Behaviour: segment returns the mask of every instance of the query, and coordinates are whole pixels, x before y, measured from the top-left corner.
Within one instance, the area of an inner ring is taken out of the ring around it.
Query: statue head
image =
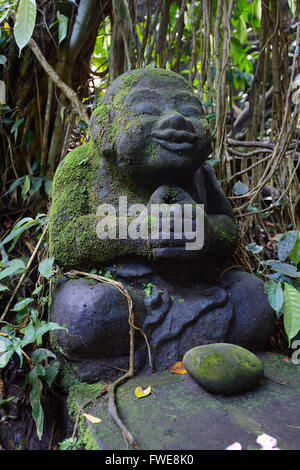
[[[207,158],[211,150],[211,136],[201,103],[186,80],[176,73],[162,69],[137,69],[126,73],[117,78],[107,90],[100,104],[94,112],[91,122],[91,134],[97,149],[117,170],[126,172],[135,177],[157,177],[161,174],[167,175],[167,179],[196,170]]]

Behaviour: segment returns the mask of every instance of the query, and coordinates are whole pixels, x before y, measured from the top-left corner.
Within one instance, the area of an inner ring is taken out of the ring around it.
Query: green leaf
[[[285,263],[280,262],[280,261],[271,260],[269,261],[264,261],[261,263],[267,265],[271,266],[271,269],[275,271],[288,276],[297,278],[300,277],[300,272],[298,272],[296,267],[292,265]]]
[[[22,197],[23,201],[25,200],[26,196],[30,189],[30,180],[28,175],[26,175],[22,188]]]
[[[68,17],[62,14],[58,11],[57,12],[57,18],[59,22],[58,33],[59,40],[59,44],[64,40],[67,34],[68,24]]]
[[[54,257],[49,258],[45,259],[39,264],[39,265],[38,269],[41,275],[47,278],[48,280],[52,275],[53,269]]]
[[[28,306],[26,305],[28,305],[34,301],[34,299],[32,298],[26,298],[22,300],[15,304],[14,308],[12,310],[17,312],[22,310]]]
[[[235,35],[239,40],[242,43],[248,42],[247,30],[247,26],[245,21],[242,16],[239,16],[238,20],[237,18],[236,20],[232,19],[232,23],[233,25],[236,29]]]
[[[294,264],[296,266],[299,264],[300,260],[300,233],[298,230],[298,234],[297,239],[293,248],[289,254],[289,258]]]
[[[289,7],[293,16],[295,15],[297,8],[297,0],[288,0]]]
[[[14,33],[15,39],[20,51],[25,47],[31,38],[35,26],[36,16],[36,0],[20,0],[17,11],[16,16],[16,22],[14,28]]]
[[[60,366],[59,362],[56,361],[51,364],[46,364],[44,367],[45,372],[46,372],[45,376],[45,380],[46,380],[49,387],[51,387],[51,386],[59,371],[59,366]]]
[[[296,242],[297,241],[298,233],[297,231],[289,231],[284,234],[280,240],[278,244],[278,257],[280,261],[285,261],[285,260],[289,255],[292,250],[293,249]]]
[[[14,354],[14,350],[11,346],[10,349],[5,351],[0,357],[0,368],[4,368],[6,366],[13,355]],[[0,340],[0,345],[4,338],[2,336]],[[6,337],[5,339],[7,339]]]
[[[259,253],[263,250],[263,246],[258,245],[254,242],[251,243],[246,246],[246,249],[254,254]]]
[[[60,451],[69,450],[76,450],[80,447],[80,443],[76,437],[72,437],[65,439],[63,442],[59,443],[59,449]]]
[[[32,197],[40,188],[42,184],[43,180],[41,177],[36,177],[33,179],[33,183],[32,186],[30,190],[29,197]]]
[[[8,190],[2,197],[3,197],[15,190],[16,188],[22,184],[25,178],[25,176],[21,176],[23,177],[17,179],[13,182]]]
[[[291,338],[292,340],[296,336],[300,329],[300,293],[292,286],[284,282],[284,302],[283,306],[284,316],[284,325],[286,333],[288,337],[290,347]]]
[[[31,130],[27,130],[27,131],[24,137],[24,143],[28,151],[29,148],[31,143],[32,143],[34,136],[33,132]]]
[[[43,286],[38,286],[32,293],[32,295],[36,295],[42,290]]]
[[[43,348],[39,348],[32,353],[31,358],[33,364],[38,364],[44,360],[49,357],[56,359],[56,357],[54,353],[48,350]]]
[[[32,409],[32,415],[36,424],[38,438],[40,441],[43,434],[44,419],[44,415],[40,400],[43,386],[38,374],[39,370],[37,365],[31,371],[29,375],[29,382],[32,387],[30,394],[30,401]]]
[[[236,195],[242,195],[248,192],[248,186],[240,181],[238,181],[233,187],[233,193]]]
[[[28,222],[27,220],[21,227],[17,223],[8,236],[0,243],[0,247],[9,242],[12,240],[14,240],[13,244],[11,246],[8,251],[11,251],[14,247],[20,236],[23,232],[29,228],[34,225],[36,225],[36,223],[33,219],[29,218]],[[23,219],[26,220],[28,219]]]
[[[0,272],[0,280],[10,276],[14,274],[21,269],[23,270],[25,269],[25,265],[23,261],[19,259],[14,259],[9,262],[4,270]]]
[[[271,283],[268,288],[268,298],[270,305],[277,314],[281,311],[283,305],[284,295],[282,288],[280,283]]]
[[[11,133],[14,133],[15,143],[17,139],[18,130],[19,126],[23,123],[24,119],[24,117],[20,118],[18,118],[14,123],[11,129]]]
[[[10,289],[6,286],[2,284],[0,284],[0,292],[7,290],[8,290]]]
[[[13,397],[10,397],[1,401],[0,402],[0,407],[5,405],[9,402],[13,400],[15,397],[16,396],[11,396]]]
[[[0,55],[0,65],[5,65],[7,61],[7,59],[4,55]]]
[[[52,190],[52,180],[48,179],[44,181],[44,187],[45,191],[48,196],[51,196]]]
[[[4,336],[0,336],[0,353],[2,353],[8,350],[10,345],[11,345],[11,341],[8,337]]]

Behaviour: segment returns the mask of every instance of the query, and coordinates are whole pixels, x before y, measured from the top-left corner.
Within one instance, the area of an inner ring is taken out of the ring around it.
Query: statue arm
[[[95,185],[96,176],[99,165],[99,158],[93,154],[92,147],[88,144],[77,148],[70,152],[61,163],[56,171],[53,183],[53,198],[50,213],[49,226],[50,252],[59,266],[63,269],[75,268],[86,270],[112,260],[125,253],[130,253],[131,249],[130,245],[124,241],[107,239],[103,241],[99,239],[96,231],[98,220],[96,215],[98,206],[100,202]]]
[[[200,169],[196,173],[194,182],[197,195],[199,202],[204,204],[209,224],[209,236],[208,251],[222,255],[226,254],[230,255],[233,251],[237,241],[238,236],[237,231],[237,224],[235,223],[234,216],[231,206],[225,194],[219,184],[213,169],[208,163],[204,163]]]

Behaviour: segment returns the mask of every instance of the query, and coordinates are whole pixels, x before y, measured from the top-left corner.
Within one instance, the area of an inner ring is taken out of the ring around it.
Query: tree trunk
[[[40,175],[52,176],[58,163],[63,156],[65,130],[72,110],[72,105],[61,90],[52,81],[37,60],[29,46],[25,47],[20,55],[15,41],[11,38],[14,21],[11,17],[9,23],[11,29],[9,33],[10,39],[3,42],[0,47],[0,54],[6,56],[8,65],[3,76],[7,91],[7,105],[11,108],[5,116],[12,121],[3,125],[8,138],[15,122],[19,119],[23,118],[17,132],[12,155],[16,175],[33,174],[33,165],[36,158],[40,163],[38,171]],[[43,55],[59,76],[68,86],[76,92],[80,100],[89,96],[88,82],[90,67],[90,60],[94,47],[101,21],[108,13],[109,2],[94,0],[81,0],[78,6],[71,2],[57,2],[53,0],[47,2],[37,1],[37,18],[33,37]],[[68,26],[67,35],[59,45],[58,35],[57,11],[68,18]],[[2,155],[7,155],[8,149],[8,140],[3,137],[0,144]]]

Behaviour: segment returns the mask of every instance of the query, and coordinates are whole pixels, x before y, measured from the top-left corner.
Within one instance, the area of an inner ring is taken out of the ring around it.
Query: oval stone
[[[263,367],[261,361],[251,352],[237,345],[225,343],[217,343],[213,344],[198,346],[187,351],[183,359],[183,365],[190,375],[207,391],[214,394],[233,394],[240,393],[249,389],[258,383],[263,375]]]

